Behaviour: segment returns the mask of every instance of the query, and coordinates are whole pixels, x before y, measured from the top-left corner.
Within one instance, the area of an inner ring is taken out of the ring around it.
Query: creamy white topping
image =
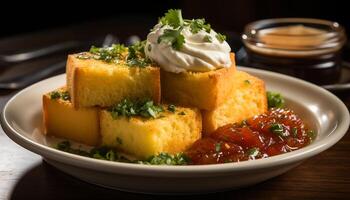
[[[223,68],[227,68],[231,66],[230,52],[232,50],[226,41],[220,41],[216,38],[217,34],[213,29],[208,34],[206,31],[202,30],[194,34],[191,31],[189,26],[184,26],[181,32],[185,39],[185,42],[181,48],[177,50],[173,48],[170,43],[162,42],[158,43],[158,38],[163,35],[165,29],[174,29],[168,25],[163,25],[159,22],[147,36],[147,42],[145,48],[145,53],[150,59],[159,64],[162,69],[169,72],[178,73],[186,71],[203,72]]]

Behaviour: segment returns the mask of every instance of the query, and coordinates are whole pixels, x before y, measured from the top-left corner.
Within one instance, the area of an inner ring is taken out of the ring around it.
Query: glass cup
[[[242,38],[247,54],[245,61],[246,65],[252,67],[265,69],[290,75],[304,79],[321,85],[334,83],[338,80],[340,73],[341,52],[346,40],[346,35],[343,27],[337,23],[325,20],[305,18],[281,18],[277,19],[268,19],[258,21],[248,24],[245,28]]]

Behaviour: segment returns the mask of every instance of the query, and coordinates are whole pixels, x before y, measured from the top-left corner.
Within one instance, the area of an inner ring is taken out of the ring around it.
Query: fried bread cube
[[[202,111],[203,123],[203,133],[207,134],[213,132],[218,128],[227,124],[233,123],[240,122],[255,115],[261,114],[267,111],[268,107],[265,86],[264,81],[261,80],[245,72],[237,70],[233,78],[234,82],[234,88],[228,98],[223,104],[212,110],[208,111]]]
[[[126,153],[134,155],[141,160],[160,153],[168,153],[172,154],[184,151],[193,143],[197,140],[201,138],[202,123],[201,116],[199,109],[176,107],[176,111],[172,112],[166,110],[162,112],[161,117],[156,118],[128,117],[123,116],[113,117],[110,110],[102,110],[100,114],[100,122],[102,141],[102,145],[119,149]]]
[[[78,54],[68,56],[66,68],[67,80],[67,86],[74,107],[83,107],[96,106],[107,107],[115,104],[125,98],[135,99],[144,98],[151,98],[155,102],[160,102],[160,68],[151,65],[144,67],[130,67],[124,63],[119,64],[109,63],[91,58],[84,59],[80,59]]]
[[[168,72],[161,70],[161,77],[162,97],[168,102],[181,105],[195,107],[206,110],[212,110],[220,105],[225,101],[233,86],[233,77],[236,70],[234,55],[235,54],[231,53],[231,57],[232,65],[230,68],[222,68],[214,71],[204,72],[184,72],[179,74]]]
[[[99,109],[95,107],[83,108],[75,109],[69,99],[68,92],[63,88],[51,92],[43,95],[43,114],[44,130],[44,134],[68,139],[78,142],[93,146],[99,144],[100,140],[99,127]]]

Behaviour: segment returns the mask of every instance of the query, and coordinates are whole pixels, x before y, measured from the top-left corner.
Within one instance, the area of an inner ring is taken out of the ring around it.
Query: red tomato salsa
[[[267,113],[253,117],[244,121],[240,124],[230,124],[222,127],[210,134],[195,142],[185,153],[190,160],[190,164],[213,164],[231,162],[237,162],[241,161],[267,157],[284,153],[299,149],[311,143],[315,136],[314,132],[306,128],[304,122],[292,111],[288,109],[276,108],[272,108]]]

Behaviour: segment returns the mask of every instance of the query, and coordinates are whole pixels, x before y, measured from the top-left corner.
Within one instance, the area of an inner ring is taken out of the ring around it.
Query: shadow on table
[[[14,187],[10,197],[11,200],[24,199],[69,199],[143,199],[186,199],[228,199],[232,198],[239,199],[248,199],[253,198],[255,199],[260,196],[258,191],[263,191],[262,184],[258,185],[255,187],[232,191],[219,193],[206,194],[200,195],[178,196],[151,195],[131,193],[108,189],[86,183],[72,177],[56,169],[43,161],[43,162],[29,170],[19,179]],[[252,194],[253,189],[260,188]]]

